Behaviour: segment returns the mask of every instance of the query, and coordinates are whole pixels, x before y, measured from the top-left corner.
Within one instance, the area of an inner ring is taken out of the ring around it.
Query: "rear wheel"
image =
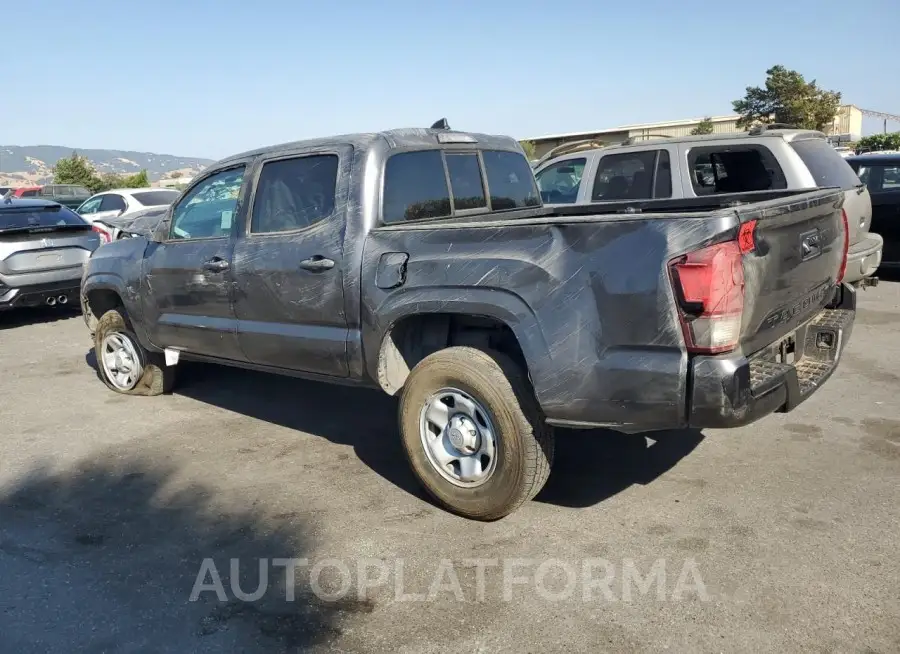
[[[106,385],[116,392],[131,395],[155,396],[170,391],[174,383],[174,368],[166,366],[161,355],[149,352],[142,347],[130,326],[122,309],[114,309],[106,312],[99,320],[94,333],[95,353],[99,375]]]
[[[417,477],[430,494],[451,511],[470,518],[488,521],[504,517],[537,494],[548,478],[553,456],[553,432],[546,424],[524,371],[505,354],[468,347],[451,347],[426,357],[413,370],[406,381],[400,404],[401,433],[407,456]]]

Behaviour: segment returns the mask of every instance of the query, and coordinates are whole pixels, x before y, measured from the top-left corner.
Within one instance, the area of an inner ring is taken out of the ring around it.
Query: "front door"
[[[245,169],[243,165],[215,173],[201,181],[186,193],[172,209],[168,238],[163,242],[149,244],[144,261],[147,292],[147,310],[150,318],[152,343],[160,347],[171,347],[198,354],[230,360],[244,360],[237,340],[235,316],[232,305],[232,283],[233,223],[237,221]]]
[[[343,258],[344,217],[349,183],[349,159],[352,149],[346,148],[332,151],[299,153],[263,162],[252,200],[252,210],[237,237],[234,254],[235,304],[239,343],[249,361],[258,364],[339,377],[348,377],[347,347],[348,329],[344,304],[344,275],[354,273],[345,269]]]

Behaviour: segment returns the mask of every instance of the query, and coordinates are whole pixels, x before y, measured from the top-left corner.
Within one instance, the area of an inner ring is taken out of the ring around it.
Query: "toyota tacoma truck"
[[[87,262],[81,284],[85,320],[93,333],[99,376],[116,393],[155,395],[171,390],[180,360],[199,360],[330,382],[375,386],[399,398],[399,432],[411,466],[423,486],[446,508],[470,518],[489,520],[507,515],[542,489],[551,469],[555,428],[610,428],[626,432],[743,426],[775,411],[791,411],[830,377],[847,343],[855,317],[855,289],[844,283],[849,231],[842,189],[758,191],[693,198],[627,201],[559,208],[543,208],[529,162],[512,138],[454,131],[439,122],[430,129],[405,129],[304,141],[256,150],[221,160],[195,179],[146,237],[139,235],[100,247]]]

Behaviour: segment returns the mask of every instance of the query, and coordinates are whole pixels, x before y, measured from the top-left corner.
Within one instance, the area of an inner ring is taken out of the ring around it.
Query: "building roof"
[[[574,138],[580,137],[584,138],[599,134],[624,132],[633,130],[637,130],[661,128],[683,126],[695,124],[707,119],[714,123],[734,121],[739,119],[740,115],[726,115],[722,116],[717,116],[650,123],[624,125],[619,127],[596,130],[566,133],[554,134],[535,137],[530,137],[523,140],[534,142],[538,142],[544,140],[556,140]]]

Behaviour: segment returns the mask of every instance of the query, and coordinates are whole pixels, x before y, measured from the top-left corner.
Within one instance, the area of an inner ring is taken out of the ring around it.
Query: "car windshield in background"
[[[837,153],[823,138],[793,140],[790,144],[801,158],[812,174],[818,187],[839,187],[846,190],[858,186],[861,182],[846,160]]]
[[[179,196],[180,192],[176,191],[162,190],[157,191],[149,191],[132,193],[132,197],[143,206],[159,206],[172,204]]]
[[[0,232],[9,230],[36,229],[58,227],[69,227],[85,226],[89,224],[74,212],[65,207],[55,205],[23,208],[13,205],[4,207],[0,205]]]

